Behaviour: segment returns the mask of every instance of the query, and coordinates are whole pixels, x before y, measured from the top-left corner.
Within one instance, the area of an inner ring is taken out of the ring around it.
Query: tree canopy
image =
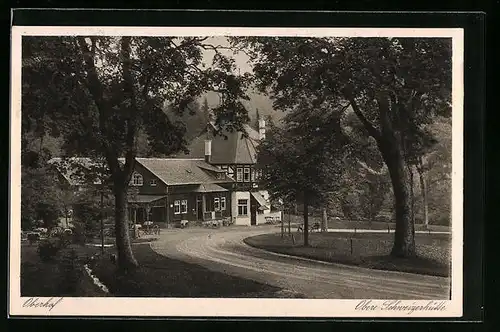
[[[164,110],[165,102],[180,115],[205,91],[214,91],[220,95],[220,104],[212,109],[219,127],[238,128],[248,120],[247,112],[241,101],[247,98],[244,91],[248,83],[248,74],[238,75],[233,60],[220,53],[216,47],[207,43],[208,37],[181,37],[89,36],[53,37],[23,37],[23,130],[33,131],[41,135],[49,131],[55,136],[61,136],[63,140],[62,149],[67,155],[103,158],[110,173],[115,200],[115,221],[119,266],[126,268],[136,266],[129,242],[126,212],[128,184],[134,167],[138,149],[138,135],[145,132],[145,141],[151,150],[167,155],[185,149],[185,127],[182,121],[168,117]],[[209,50],[216,53],[210,66],[203,65],[202,50]]]
[[[236,37],[231,39],[233,45],[250,48],[249,54],[253,63],[257,86],[271,95],[276,109],[291,112],[304,102],[310,102],[316,108],[328,109],[337,116],[345,111],[347,103],[363,125],[364,133],[373,139],[390,175],[395,200],[396,222],[395,240],[392,253],[397,256],[412,256],[416,254],[415,248],[410,185],[411,167],[414,157],[420,154],[428,136],[423,125],[430,123],[435,116],[451,116],[451,38],[362,38]]]

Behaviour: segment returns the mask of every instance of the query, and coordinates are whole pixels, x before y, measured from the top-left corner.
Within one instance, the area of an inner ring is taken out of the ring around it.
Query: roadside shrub
[[[46,262],[54,260],[57,254],[61,248],[60,241],[57,239],[48,239],[40,242],[37,250],[40,258],[42,261]]]
[[[40,235],[41,234],[32,232],[33,233],[28,233],[27,238],[30,244],[31,245],[40,240]]]
[[[85,232],[83,225],[79,223],[74,223],[73,232],[71,237],[74,244],[84,245],[86,243],[86,239]]]

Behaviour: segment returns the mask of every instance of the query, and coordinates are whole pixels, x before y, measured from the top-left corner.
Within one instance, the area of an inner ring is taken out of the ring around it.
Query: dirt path
[[[314,262],[291,257],[286,257],[248,246],[242,240],[247,237],[277,231],[272,227],[249,228],[243,227],[216,230],[204,229],[193,229],[175,230],[163,232],[159,240],[152,243],[152,248],[160,254],[198,264],[214,270],[241,277],[254,280],[303,294],[308,298],[353,299],[447,299],[449,294],[449,279],[447,278],[387,271],[381,271],[337,264]]]

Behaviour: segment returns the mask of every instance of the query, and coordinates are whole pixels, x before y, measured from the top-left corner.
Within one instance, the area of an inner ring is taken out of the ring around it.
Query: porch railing
[[[211,211],[207,212],[204,212],[204,216],[203,214],[204,220],[209,220],[222,219],[223,217],[222,211]]]

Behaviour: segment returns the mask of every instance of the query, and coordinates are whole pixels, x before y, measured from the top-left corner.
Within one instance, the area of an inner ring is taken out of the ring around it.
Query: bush
[[[42,261],[46,262],[54,260],[61,247],[60,241],[57,239],[50,239],[39,242],[38,251],[39,256]]]
[[[28,240],[30,244],[32,244],[40,240],[40,234],[38,233],[32,232],[27,234],[27,240]]]
[[[92,238],[93,234],[92,233],[87,231],[86,229],[86,225],[82,222],[74,221],[73,224],[72,233],[71,238],[73,243],[81,245],[84,245],[87,241],[87,239]]]
[[[58,233],[57,236],[56,236],[59,241],[59,244],[60,248],[64,248],[68,247],[71,244],[72,240],[71,242],[72,235],[66,232],[60,232],[62,233]]]

